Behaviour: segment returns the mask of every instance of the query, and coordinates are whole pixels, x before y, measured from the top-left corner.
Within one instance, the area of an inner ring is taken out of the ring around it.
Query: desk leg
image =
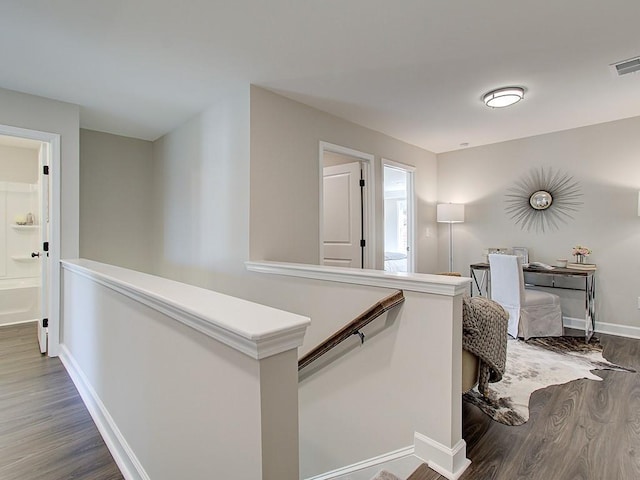
[[[486,270],[481,270],[481,277],[479,280],[475,269],[470,268],[470,276],[473,280],[471,286],[471,296],[473,296],[474,284],[478,292],[478,295],[481,296],[489,297],[488,284],[488,275]]]
[[[588,344],[594,332],[595,324],[595,275],[590,275],[585,278],[585,339]]]

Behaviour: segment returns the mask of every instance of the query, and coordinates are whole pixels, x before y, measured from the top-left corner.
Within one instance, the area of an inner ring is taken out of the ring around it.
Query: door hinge
[[[43,168],[43,174],[45,175],[49,175],[49,167],[48,165],[44,165]]]
[[[48,318],[45,318],[42,320],[42,324],[43,328],[47,328],[48,326]]]
[[[361,239],[360,242],[360,247],[365,247],[366,245],[366,241],[365,239]]]
[[[364,179],[360,179],[359,184],[360,187],[365,187],[365,181]]]

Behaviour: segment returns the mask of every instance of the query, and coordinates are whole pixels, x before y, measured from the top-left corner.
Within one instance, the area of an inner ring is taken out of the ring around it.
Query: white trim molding
[[[83,259],[61,261],[63,270],[82,276],[130,298],[166,315],[257,360],[281,353],[301,346],[306,329],[310,322],[309,318],[179,282],[123,268]]]
[[[468,292],[471,278],[428,274],[389,272],[377,270],[290,263],[263,261],[249,261],[244,263],[248,270],[253,272],[298,277],[344,283],[404,290],[448,296],[460,295]]]
[[[640,327],[639,327],[601,322],[596,319],[594,332],[626,337],[636,339],[640,339]],[[569,317],[563,316],[563,325],[568,328],[583,330],[585,329],[585,319],[581,318]]]
[[[128,480],[149,480],[150,478],[124,437],[82,370],[65,345],[60,345],[59,357],[77,389],[84,403],[122,474]]]
[[[414,440],[415,444],[415,455],[422,459],[427,463],[429,467],[449,480],[458,480],[471,463],[466,457],[466,442],[462,439],[450,448],[418,432],[415,432]]]
[[[414,457],[414,446],[410,446],[394,451],[390,452],[340,468],[315,476],[307,478],[306,480],[325,480],[340,479],[348,475],[349,480],[356,473],[374,467],[382,468],[382,466],[395,460],[410,457]],[[416,457],[416,468],[422,461]],[[372,478],[371,474],[366,478]]]

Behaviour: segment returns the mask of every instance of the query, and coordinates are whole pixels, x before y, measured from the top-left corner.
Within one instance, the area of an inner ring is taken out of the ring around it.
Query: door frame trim
[[[417,263],[416,246],[417,242],[416,229],[417,222],[416,209],[415,184],[415,177],[416,167],[398,162],[382,158],[382,166],[383,186],[384,184],[384,167],[387,166],[407,172],[407,206],[408,212],[407,216],[409,223],[408,227],[409,253],[407,260],[408,273],[415,273]],[[384,197],[383,199],[383,215],[384,213]]]
[[[324,254],[323,237],[324,239],[323,210],[323,161],[325,152],[335,153],[353,157],[362,162],[363,170],[363,177],[365,181],[364,229],[366,237],[366,243],[363,269],[376,269],[375,255],[376,251],[375,232],[375,171],[374,164],[375,156],[370,154],[346,147],[323,141],[319,141],[319,159],[318,163],[319,181],[319,256],[318,263],[321,264]]]
[[[39,141],[50,145],[49,154],[49,239],[50,245],[49,254],[50,270],[51,274],[48,291],[48,319],[48,356],[54,357],[59,355],[59,330],[60,308],[60,244],[61,236],[60,225],[61,193],[60,171],[61,149],[61,138],[59,134],[5,125],[0,124],[0,135],[11,136]]]

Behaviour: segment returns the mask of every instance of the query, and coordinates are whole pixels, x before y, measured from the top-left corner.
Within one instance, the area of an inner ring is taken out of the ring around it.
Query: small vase
[[[583,255],[578,254],[577,256],[576,254],[576,263],[583,264],[585,263],[586,257],[587,256]]]

